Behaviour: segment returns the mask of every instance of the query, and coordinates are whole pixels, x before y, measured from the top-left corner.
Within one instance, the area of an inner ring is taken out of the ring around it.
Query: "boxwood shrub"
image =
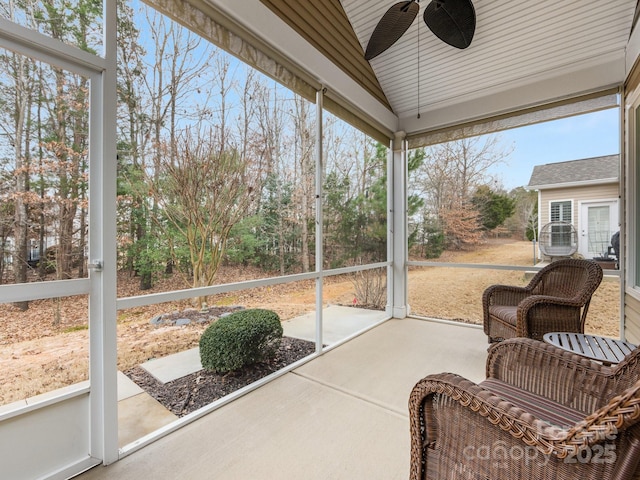
[[[244,366],[263,361],[274,356],[280,345],[283,331],[279,316],[273,311],[262,309],[248,309],[238,311],[216,321],[205,330],[200,339],[199,347],[202,366],[206,369],[222,373],[237,370]]]

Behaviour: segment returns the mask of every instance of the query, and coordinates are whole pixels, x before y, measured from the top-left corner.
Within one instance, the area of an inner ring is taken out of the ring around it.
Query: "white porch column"
[[[326,89],[317,90],[316,99],[316,143],[315,206],[316,212],[315,239],[316,243],[315,248],[315,271],[321,275],[316,280],[316,352],[321,352],[323,348],[323,277],[322,272],[324,268],[323,249],[323,185],[324,181],[323,152],[323,100]]]
[[[388,169],[391,175],[389,182],[390,190],[389,195],[392,200],[390,208],[390,217],[388,223],[388,237],[392,245],[391,249],[393,263],[391,279],[388,283],[392,286],[391,299],[391,313],[394,318],[404,318],[411,312],[408,303],[407,272],[407,265],[408,253],[407,248],[408,230],[407,207],[407,150],[406,133],[402,131],[396,133],[393,141],[390,155],[391,165]]]
[[[89,261],[94,264],[101,263],[103,267],[89,272],[92,283],[89,305],[90,311],[90,368],[91,390],[91,455],[109,464],[119,459],[118,437],[117,334],[117,227],[116,210],[117,188],[117,38],[116,0],[105,0],[104,4],[104,18],[105,68],[92,83],[92,94],[90,114],[90,166]],[[99,88],[94,88],[95,84],[99,84]]]

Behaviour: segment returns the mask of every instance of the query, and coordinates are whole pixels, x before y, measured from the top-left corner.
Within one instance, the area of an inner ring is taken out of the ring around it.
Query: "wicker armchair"
[[[555,261],[544,267],[534,276],[526,287],[495,285],[488,287],[484,292],[482,297],[484,330],[490,343],[508,338],[519,337],[527,337],[541,340],[545,333],[556,331],[583,333],[585,321],[591,297],[601,282],[603,275],[601,267],[593,261],[577,259],[565,259]]]
[[[607,367],[556,347],[527,338],[517,338],[498,343],[490,348],[486,367],[488,379],[477,385],[459,376],[448,373],[424,377],[413,389],[409,400],[411,441],[411,480],[436,479],[562,479],[599,480],[640,478],[640,348],[636,349],[615,367]]]

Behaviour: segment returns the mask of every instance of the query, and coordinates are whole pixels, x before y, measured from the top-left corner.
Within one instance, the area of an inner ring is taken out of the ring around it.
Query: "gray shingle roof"
[[[619,175],[619,155],[612,155],[569,161],[540,165],[534,167],[528,186],[536,189],[547,188],[564,184],[578,184],[582,183],[593,184],[597,184],[599,180],[606,181],[614,181],[618,179]]]

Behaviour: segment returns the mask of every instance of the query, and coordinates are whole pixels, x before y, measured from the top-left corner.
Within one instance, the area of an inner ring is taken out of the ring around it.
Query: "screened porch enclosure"
[[[3,384],[0,400],[0,473],[10,478],[66,479],[103,463],[80,478],[134,478],[151,473],[160,478],[220,476],[286,478],[406,478],[409,454],[406,403],[411,386],[426,374],[453,370],[475,381],[483,378],[487,344],[476,310],[436,311],[423,299],[442,271],[460,282],[440,296],[458,297],[459,307],[469,307],[487,282],[521,283],[538,268],[527,258],[514,266],[469,260],[432,262],[411,251],[417,219],[412,171],[419,149],[610,108],[620,111],[622,139],[629,84],[640,43],[634,28],[636,1],[626,0],[610,5],[593,2],[551,7],[518,0],[504,13],[498,0],[475,0],[479,28],[471,48],[456,53],[426,32],[420,16],[398,43],[370,63],[362,53],[373,27],[388,6],[369,0],[304,2],[211,0],[127,2],[96,1],[79,16],[72,5],[13,4],[0,8],[3,95],[24,109],[5,109],[2,143],[2,311],[18,319],[24,307],[41,305],[53,315],[55,333],[82,352],[76,375],[62,353],[39,374],[20,373],[37,380],[23,392]],[[250,386],[191,413],[125,438],[121,374],[134,365],[194,350],[202,325],[156,325],[164,314],[179,310],[232,309],[238,306],[271,308],[286,322],[307,316],[312,353]],[[616,300],[616,335],[635,337],[624,316],[634,312],[635,279],[628,285],[624,266],[592,307]],[[376,319],[334,339],[328,311],[333,306],[369,309]],[[635,200],[621,181],[621,230],[629,265],[634,265]],[[220,213],[212,222],[219,230],[202,228],[194,238],[186,225],[203,209]],[[2,341],[3,361],[18,363],[41,352]],[[83,312],[79,324],[64,324],[68,304]],[[46,368],[63,372],[62,384],[49,382]],[[479,271],[491,272],[492,278],[472,283]],[[621,180],[630,163],[621,151]],[[517,41],[510,36],[509,24],[521,27]],[[583,42],[569,42],[567,25]],[[134,330],[150,334],[128,342]],[[557,229],[560,244],[566,244],[566,232]],[[58,29],[58,18],[66,18],[67,29]],[[182,283],[166,281],[179,271]],[[433,321],[425,317],[455,319],[463,322]],[[256,434],[246,443],[248,429]]]
[[[392,319],[248,394],[109,466],[96,468],[78,477],[83,480],[134,479],[144,475],[167,479],[183,476],[198,480],[214,477],[222,479],[253,478],[309,479],[352,478],[407,479],[409,469],[409,447],[407,399],[416,378],[444,371],[455,371],[477,382],[483,378],[486,355],[486,339],[481,329],[464,325],[439,323],[416,319]]]

